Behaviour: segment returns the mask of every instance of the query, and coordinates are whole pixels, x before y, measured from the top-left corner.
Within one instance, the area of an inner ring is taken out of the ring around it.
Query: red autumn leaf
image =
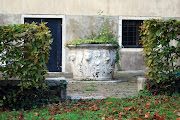
[[[151,103],[147,103],[144,105],[146,106],[144,107],[148,109],[151,105]]]
[[[180,116],[179,118],[176,118],[176,120],[180,120]]]

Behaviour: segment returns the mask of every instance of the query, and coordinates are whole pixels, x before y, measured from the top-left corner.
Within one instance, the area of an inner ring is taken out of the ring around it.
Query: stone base
[[[137,84],[138,90],[137,88],[138,91],[143,90],[144,90],[144,85],[146,84],[147,80],[146,78],[142,77],[138,77],[137,80]]]
[[[67,96],[67,92],[66,90],[67,84],[66,79],[62,77],[63,78],[47,78],[46,81],[47,86],[49,86],[48,93],[47,91],[48,96],[56,96],[58,97],[60,101],[62,101],[66,100]],[[8,88],[10,85],[12,89],[13,86],[13,88],[17,88],[19,87],[18,85],[20,82],[21,81],[17,79],[15,80],[0,80],[0,88],[5,90],[8,89]],[[0,96],[1,99],[3,95],[3,94],[1,91]]]

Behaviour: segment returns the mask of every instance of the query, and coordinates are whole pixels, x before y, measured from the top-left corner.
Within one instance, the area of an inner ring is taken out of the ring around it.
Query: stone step
[[[68,78],[73,78],[73,73],[65,72],[48,72],[46,78],[57,78],[61,77]]]

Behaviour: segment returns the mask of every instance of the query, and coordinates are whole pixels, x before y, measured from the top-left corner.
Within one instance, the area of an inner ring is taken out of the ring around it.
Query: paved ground
[[[79,98],[85,99],[92,98],[96,99],[100,99],[108,97],[122,98],[123,97],[136,95],[137,93],[137,77],[140,76],[144,76],[144,72],[142,71],[133,71],[129,72],[121,71],[120,72],[116,72],[114,75],[114,79],[109,81],[77,81],[72,79],[72,74],[66,73],[61,74],[57,73],[57,74],[55,73],[47,76],[50,77],[66,77],[68,82],[67,91],[67,96],[70,96],[71,99],[81,99]]]
[[[137,77],[142,76],[144,76],[145,73],[142,71],[133,71],[129,72],[121,71],[120,72],[116,72],[114,75],[114,79],[113,80],[101,81],[77,81],[72,79],[72,73],[50,73],[47,77],[51,78],[64,77],[66,78],[68,83],[67,88],[67,96],[72,99],[81,99],[79,98],[86,99],[91,98],[98,99],[102,99],[108,97],[123,98],[121,97],[131,96],[137,94]]]

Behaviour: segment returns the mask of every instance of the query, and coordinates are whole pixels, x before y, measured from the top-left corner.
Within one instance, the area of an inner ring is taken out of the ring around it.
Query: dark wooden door
[[[53,41],[52,45],[51,43],[52,50],[50,52],[50,56],[49,60],[47,64],[47,67],[50,72],[61,72],[62,64],[62,19],[58,18],[26,18],[25,17],[24,22],[30,23],[34,22],[33,21],[38,23],[38,24],[42,22],[48,22],[47,25],[48,28],[49,26],[52,35]]]

